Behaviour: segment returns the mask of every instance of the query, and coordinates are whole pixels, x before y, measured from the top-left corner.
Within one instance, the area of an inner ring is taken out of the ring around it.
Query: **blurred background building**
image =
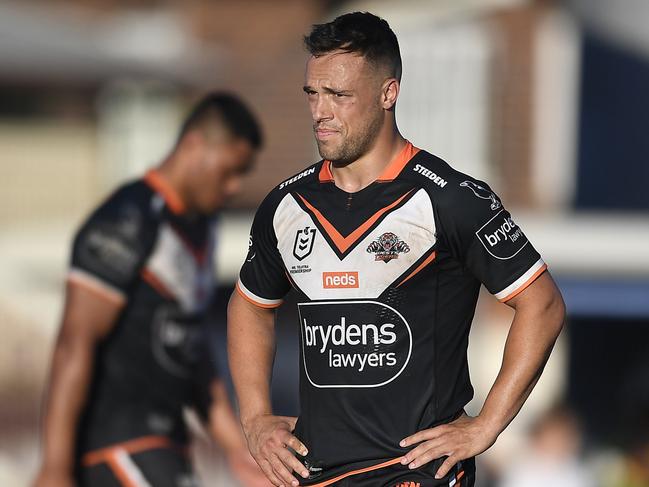
[[[209,89],[225,89],[242,95],[261,117],[268,142],[242,196],[224,213],[217,268],[222,290],[215,311],[217,343],[225,368],[223,308],[247,248],[247,233],[255,206],[273,186],[318,158],[302,89],[305,54],[300,41],[311,25],[352,10],[368,10],[389,20],[400,41],[404,64],[402,90],[397,110],[400,129],[416,145],[443,157],[460,170],[490,181],[548,263],[565,296],[570,320],[542,379],[523,411],[483,460],[479,486],[507,485],[509,463],[520,455],[526,461],[560,443],[574,455],[587,486],[649,486],[649,139],[645,132],[649,123],[649,2],[642,0],[371,0],[359,1],[265,0],[0,0],[0,324],[4,343],[0,350],[0,486],[28,485],[38,461],[38,417],[52,343],[62,308],[62,292],[71,236],[84,215],[117,185],[155,164],[172,147],[180,120],[193,100]],[[476,414],[497,372],[512,311],[485,294],[472,334],[469,361],[477,395],[469,410]],[[280,414],[297,414],[297,331],[290,306],[280,311],[280,355],[276,364],[275,397]],[[550,431],[564,428],[539,447],[539,423],[560,402],[567,405],[571,420],[550,421]],[[205,477],[225,486],[217,453],[203,447],[201,457]]]

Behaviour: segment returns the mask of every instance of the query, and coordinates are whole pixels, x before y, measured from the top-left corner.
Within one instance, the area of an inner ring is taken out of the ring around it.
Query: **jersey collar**
[[[162,196],[167,205],[174,214],[183,214],[186,210],[186,206],[177,192],[160,173],[157,169],[151,169],[144,175],[144,181],[155,191]]]
[[[411,142],[408,141],[404,147],[387,166],[379,177],[375,182],[390,182],[397,178],[407,164],[420,150],[418,147],[413,146]],[[331,167],[331,161],[327,160],[324,160],[319,173],[319,181],[322,183],[333,183],[334,179]]]

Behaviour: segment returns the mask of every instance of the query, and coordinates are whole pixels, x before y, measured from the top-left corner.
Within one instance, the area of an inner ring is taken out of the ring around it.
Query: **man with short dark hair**
[[[207,348],[205,318],[214,292],[213,255],[215,244],[215,212],[240,189],[242,180],[262,143],[261,131],[252,113],[237,97],[214,92],[198,103],[184,122],[176,146],[160,166],[139,179],[119,188],[89,216],[78,232],[73,245],[62,323],[55,347],[43,428],[43,460],[36,487],[83,487],[191,487],[197,485],[188,460],[186,426],[183,420],[183,407],[193,407],[206,422],[241,478],[248,478],[248,485],[268,485],[246,449],[244,436],[235,417],[222,380],[218,377]]]
[[[488,185],[453,169],[446,162],[412,145],[398,132],[394,110],[400,89],[401,62],[397,40],[386,21],[368,13],[351,13],[314,28],[304,41],[311,55],[307,63],[304,88],[311,112],[317,145],[323,160],[279,184],[260,205],[252,227],[250,250],[228,309],[228,342],[230,366],[240,403],[240,416],[252,455],[274,485],[391,487],[400,486],[473,486],[475,456],[488,449],[517,413],[539,377],[564,320],[564,304],[544,262]],[[499,374],[478,417],[470,417],[462,410],[473,395],[467,364],[468,335],[481,284],[515,310]],[[273,416],[269,396],[269,381],[274,349],[273,311],[291,288],[296,291],[301,339],[300,418]]]

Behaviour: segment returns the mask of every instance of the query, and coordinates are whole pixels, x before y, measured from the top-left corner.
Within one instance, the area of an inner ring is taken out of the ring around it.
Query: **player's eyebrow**
[[[336,88],[326,87],[322,87],[322,91],[329,94],[350,94],[352,90],[334,89]],[[317,90],[310,86],[306,85],[303,87],[303,91],[308,94],[310,92],[316,92]]]

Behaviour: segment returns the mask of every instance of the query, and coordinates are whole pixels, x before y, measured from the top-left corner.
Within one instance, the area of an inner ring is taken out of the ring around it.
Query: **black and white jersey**
[[[249,254],[240,272],[237,290],[244,298],[261,307],[277,307],[291,287],[297,291],[301,355],[300,414],[295,433],[310,450],[305,462],[314,474],[312,482],[319,482],[348,471],[384,463],[405,453],[398,442],[409,434],[454,419],[473,396],[467,365],[467,341],[481,283],[501,301],[507,301],[527,287],[547,266],[489,186],[457,171],[442,160],[408,144],[375,182],[357,193],[348,193],[335,186],[329,161],[321,161],[280,184],[266,197],[256,213],[251,233]]]
[[[207,384],[214,374],[207,352],[204,348],[206,331],[204,319],[214,291],[213,254],[215,243],[214,218],[187,215],[179,198],[156,171],[150,171],[144,178],[121,187],[93,212],[75,236],[68,279],[78,285],[82,285],[108,299],[124,306],[112,331],[97,350],[93,380],[79,431],[79,453],[142,436],[163,435],[179,442],[185,441],[185,429],[182,419],[182,405],[193,404],[204,410],[208,401]]]

